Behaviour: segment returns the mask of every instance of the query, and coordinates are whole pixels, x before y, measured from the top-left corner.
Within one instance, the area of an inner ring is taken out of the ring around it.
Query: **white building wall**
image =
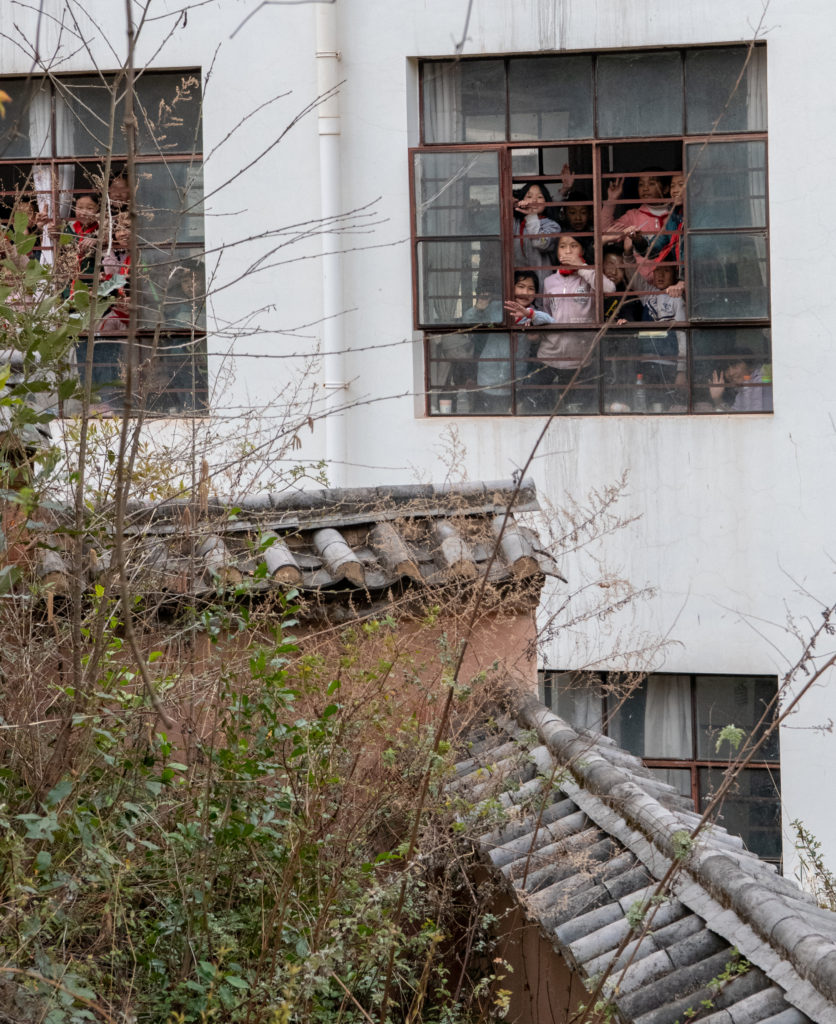
[[[463,54],[746,42],[760,23],[768,54],[770,234],[775,415],[560,419],[551,424],[530,470],[543,497],[556,503],[608,485],[628,471],[622,514],[641,517],[600,543],[598,550],[616,575],[657,588],[657,595],[622,614],[558,637],[544,659],[555,668],[595,659],[622,629],[667,639],[665,671],[782,674],[800,653],[798,639],[786,627],[789,612],[802,634],[818,625],[819,603],[833,600],[834,545],[830,528],[836,461],[836,426],[830,405],[836,362],[832,339],[828,225],[836,218],[831,41],[836,15],[825,0],[702,0],[688,5],[664,0],[475,0]],[[377,224],[345,236],[344,296],[348,391],[346,482],[359,485],[441,478],[446,471],[439,457],[454,428],[463,451],[461,466],[471,479],[507,477],[524,463],[542,426],[542,419],[430,419],[415,415],[414,391],[423,384],[414,371],[407,146],[417,142],[417,57],[451,55],[463,31],[467,0],[392,0],[384,5],[364,0],[336,0],[341,59],[341,200],[344,211],[368,210]],[[255,159],[316,94],[315,4],[262,7],[232,39],[231,34],[256,5],[223,1],[189,9],[186,26],[163,19],[144,28],[138,57],[160,67],[202,66],[206,78],[204,130],[208,263],[226,244],[315,218],[319,213],[318,140],[315,112],[302,119],[264,158]],[[247,323],[262,334],[213,338],[211,352],[231,351],[234,380],[224,378],[212,407],[228,416],[252,406],[275,418],[295,361],[273,357],[314,350],[322,335],[318,236],[279,249],[273,270],[250,273],[255,257],[271,248],[265,240],[223,250],[212,311],[220,326]],[[825,675],[782,731],[782,784],[787,818],[801,817],[817,834],[836,863],[836,820],[823,798],[836,782],[836,742],[830,729],[832,681]],[[90,56],[59,38],[54,23],[42,36],[41,53],[75,50],[59,70],[89,70]],[[113,0],[88,0],[87,11],[124,53]],[[7,38],[0,39],[0,65],[6,74],[28,72],[32,61]],[[325,456],[322,426],[301,432],[304,459]],[[102,66],[113,68],[114,58],[91,27],[91,46]],[[588,563],[576,559],[565,566],[571,585],[587,571]],[[289,93],[256,113],[236,132],[237,120],[278,93]],[[158,10],[177,10],[168,0]]]

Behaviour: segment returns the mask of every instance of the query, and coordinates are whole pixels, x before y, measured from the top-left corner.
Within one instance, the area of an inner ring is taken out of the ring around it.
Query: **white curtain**
[[[599,685],[593,684],[581,686],[574,682],[574,673],[561,673],[554,677],[553,685],[557,691],[552,700],[552,705],[557,714],[574,727],[599,732],[603,732],[602,711],[602,693]]]
[[[644,757],[687,758],[692,757],[692,713],[690,680],[687,675],[648,676],[644,729],[645,736]]]
[[[747,125],[750,130],[765,131],[767,127],[766,51],[766,47],[756,47],[753,51],[747,71],[746,81],[747,99]]]
[[[29,109],[29,133],[30,151],[33,157],[38,158],[50,157],[52,153],[51,146],[51,117],[52,113],[51,90],[48,81],[44,79],[37,91],[33,93]]]
[[[56,150],[59,156],[74,153],[73,124],[73,117],[65,96],[56,94],[55,113]],[[68,163],[60,165],[58,171],[58,186],[59,216],[63,218],[69,217],[72,211],[73,199],[74,170],[73,165]]]
[[[54,165],[37,162],[40,159],[49,158],[53,155],[52,136],[52,118],[53,114],[52,93],[48,81],[44,80],[38,90],[33,95],[29,110],[29,134],[30,152],[35,159],[32,170],[32,177],[35,190],[38,209],[49,214],[55,220],[65,219],[71,214],[74,171],[72,164]],[[70,112],[63,100],[57,96],[55,107],[56,152],[69,153],[72,147],[71,129],[72,125]],[[43,263],[53,263],[52,244],[48,228],[44,230],[42,239],[43,251]]]
[[[424,138],[427,143],[449,143],[461,141],[462,125],[460,67],[458,63],[443,64],[434,63],[424,67],[423,82],[423,116]]]

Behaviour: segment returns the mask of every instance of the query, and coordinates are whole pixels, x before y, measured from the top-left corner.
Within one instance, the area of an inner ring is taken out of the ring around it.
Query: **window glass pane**
[[[608,734],[632,753],[649,758],[691,759],[692,753],[692,713],[690,680],[688,676],[660,674],[651,676],[619,706],[619,700],[612,695],[608,696],[608,708],[612,709]]]
[[[162,334],[155,345],[147,336],[139,336],[135,352],[136,366],[142,370],[133,374],[134,386],[133,406],[136,410],[143,404],[152,412],[166,415],[205,409],[208,388],[205,338],[192,338],[189,334]],[[93,390],[95,401],[118,413],[123,407],[127,351],[125,336],[105,334],[95,338],[93,362]],[[77,345],[76,357],[80,368],[84,367],[88,346],[85,339]]]
[[[682,67],[679,53],[653,53],[604,55],[598,58],[598,137],[622,138],[635,136],[678,135],[682,133],[683,118],[682,107]]]
[[[141,218],[140,238],[144,241],[165,245],[173,241],[184,242],[200,242],[203,238],[203,175],[202,166],[188,161],[163,163],[141,163],[137,165],[137,202]]]
[[[576,729],[586,729],[597,732],[603,732],[602,713],[602,701],[603,691],[598,677],[590,673],[566,672],[553,674],[553,686],[556,690],[556,700],[553,695],[552,706],[558,716],[562,718]]]
[[[525,176],[532,176],[540,174],[540,155],[542,151],[536,148],[530,147],[524,148],[516,148],[511,151],[511,162],[512,174],[514,177]]]
[[[417,231],[419,235],[453,235],[500,234],[498,167],[498,155],[494,153],[463,152],[445,153],[424,152],[415,154],[416,212]]]
[[[692,229],[719,228],[766,227],[766,143],[762,141],[714,143],[706,146],[694,144],[687,147],[688,171],[690,175],[687,188],[688,227]]]
[[[508,336],[503,334],[473,333],[457,333],[435,336],[429,339],[428,349],[429,353],[431,412],[441,415],[457,415],[478,413],[484,410],[477,388],[480,355],[487,342],[494,338],[498,339],[492,343],[500,360],[504,354],[507,363],[508,351]],[[510,387],[508,387],[507,409],[498,411],[510,411]]]
[[[125,79],[110,76],[102,77],[90,75],[56,79],[56,144],[59,155],[93,156],[105,154],[109,148],[118,154],[127,151],[124,133]],[[145,73],[136,80],[137,146],[139,153],[185,153],[200,152],[202,147],[200,78],[198,72]],[[114,92],[116,100],[114,113],[111,106]],[[113,126],[111,147],[111,118]]]
[[[512,380],[517,374],[511,352],[513,337],[507,334],[490,333],[477,336],[474,346],[474,352],[477,359],[476,376],[477,391],[474,396],[473,411],[486,415],[511,413]]]
[[[691,777],[691,769],[649,768],[654,777],[674,787],[681,796],[688,798],[692,798]]]
[[[757,723],[776,694],[777,684],[774,679],[759,677],[733,676],[726,677],[708,676],[698,676],[696,680],[697,732],[697,754],[700,759],[725,759],[734,753],[725,741],[718,747],[718,735],[725,725],[733,725],[744,730],[746,741],[750,738]],[[754,759],[760,761],[779,761],[778,734],[776,729],[756,754]],[[766,732],[766,728],[762,728],[753,736],[756,741]]]
[[[688,265],[690,274],[689,305],[692,319],[766,318],[769,314],[767,243],[764,234],[690,234],[688,241]]]
[[[530,414],[586,415],[599,413],[600,393],[600,373],[595,331],[573,330],[564,326],[560,331],[548,329],[529,332],[531,351],[526,372],[518,387],[518,410]],[[564,301],[562,295],[549,301]]]
[[[694,412],[772,412],[772,372],[770,348],[770,332],[765,329],[739,329],[729,328],[711,331],[695,330],[691,332],[693,357],[692,407]]]
[[[503,322],[501,271],[501,243],[497,241],[484,241],[463,239],[455,241],[419,242],[417,247],[419,282],[419,312],[421,324],[438,324]]]
[[[8,160],[22,157],[51,156],[51,89],[46,79],[31,81],[21,78],[0,80],[0,86],[12,99],[7,106],[5,119],[0,119],[0,159]]]
[[[504,62],[500,60],[473,60],[450,62],[425,62],[422,67],[423,99],[423,134],[425,143],[492,142],[505,140],[505,119],[506,99]]]
[[[593,133],[592,59],[586,56],[562,56],[558,57],[512,59],[509,64],[510,139],[554,139],[589,138]]]
[[[645,754],[645,715],[647,699],[647,681],[645,680],[628,694],[607,694],[607,712],[608,720],[607,733],[619,746],[640,757]]]
[[[205,287],[203,258],[200,250],[177,248],[174,252],[147,248],[142,249],[139,282],[138,316],[140,329],[154,329],[159,323],[168,328],[204,330],[205,326]]]
[[[744,76],[733,95],[735,84],[746,60],[748,47],[734,47],[692,51],[686,52],[686,108],[687,128],[688,134],[707,133],[714,130],[714,122],[720,117],[716,132],[765,131],[767,123],[766,108],[766,47],[755,47]]]
[[[716,817],[717,823],[733,834],[741,837],[749,850],[766,859],[777,861],[781,856],[780,783],[779,770],[745,769],[740,774],[722,804]],[[713,794],[723,781],[723,769],[699,769],[700,809],[704,811]]]
[[[665,330],[651,329],[634,332],[616,330],[610,332],[603,342],[604,367],[603,372],[604,408],[607,413],[678,414],[687,412],[687,332],[683,330]]]
[[[186,334],[162,334],[159,340],[155,355],[151,358],[151,350],[148,346],[149,369],[146,374],[146,403],[149,410],[160,415],[171,415],[206,410],[208,398],[208,381],[206,343],[205,337]]]
[[[139,152],[148,154],[171,152],[185,154],[202,151],[201,113],[201,85],[199,72],[141,74],[136,83],[137,116],[138,122],[137,144]]]
[[[124,153],[126,146],[124,134],[124,81],[118,87],[112,77],[104,79],[98,76],[88,75],[56,79],[56,147],[59,156],[94,156],[107,154],[109,148],[118,153]],[[111,136],[111,105],[114,92],[117,100],[113,120],[113,131]]]

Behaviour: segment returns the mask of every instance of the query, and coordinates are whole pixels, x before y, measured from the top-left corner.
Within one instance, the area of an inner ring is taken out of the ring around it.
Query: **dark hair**
[[[657,258],[653,270],[660,269],[667,269],[672,271],[674,276],[673,283],[677,283],[680,280],[679,275],[679,268],[677,264],[665,261],[662,261]]]
[[[579,206],[586,211],[586,225],[585,230],[590,229],[594,222],[594,217],[593,210],[588,195],[584,192],[580,190],[571,190],[565,197],[559,210],[559,214],[558,219],[564,230],[568,230],[571,226],[568,219],[568,206]],[[584,245],[590,240],[584,240]]]
[[[758,365],[760,360],[755,356],[751,348],[747,347],[736,348],[730,353],[730,357],[725,364],[729,366],[742,361],[748,368],[753,368]]]
[[[80,199],[85,198],[89,199],[95,203],[98,210],[101,205],[99,197],[95,194],[91,192],[87,192],[83,193],[80,193],[75,196],[73,202],[74,206]]]
[[[528,279],[533,281],[535,288],[535,292],[540,292],[540,284],[538,276],[536,272],[532,270],[517,270],[514,274],[513,282],[515,286],[519,281]]]
[[[491,270],[478,273],[476,281],[475,294],[494,293],[500,291],[500,284],[498,275]]]
[[[532,186],[537,185],[540,189],[546,202],[546,206],[552,205],[553,201],[550,193],[545,183],[536,181],[528,182],[516,189],[512,193],[515,203],[520,201],[525,197]],[[514,213],[515,217],[520,217],[519,213],[515,209]]]
[[[640,172],[640,176],[651,176],[657,179],[659,182],[663,196],[669,196],[670,184],[670,172],[659,166],[654,165],[642,168]],[[638,179],[636,179],[636,188],[638,184]]]

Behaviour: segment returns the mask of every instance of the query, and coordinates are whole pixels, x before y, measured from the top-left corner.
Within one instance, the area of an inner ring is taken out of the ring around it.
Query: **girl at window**
[[[539,399],[548,407],[554,405],[555,385],[567,386],[571,383],[580,388],[575,396],[570,397],[569,409],[576,404],[581,412],[583,406],[590,406],[596,392],[592,387],[584,388],[583,384],[591,380],[594,372],[591,365],[593,332],[575,330],[544,334],[537,353],[537,359],[542,364],[533,375],[532,382],[545,387]],[[582,244],[572,236],[564,233],[560,237],[557,251],[559,270],[546,279],[544,286],[546,308],[556,324],[580,324],[594,322],[597,318],[596,272],[584,261]],[[602,276],[603,293],[609,294],[615,292],[615,284],[607,276]]]
[[[546,209],[552,205],[551,195],[544,184],[529,182],[513,192],[514,203],[515,233],[513,247],[515,267],[538,267],[552,264],[556,238],[561,229],[556,221],[544,215]]]

